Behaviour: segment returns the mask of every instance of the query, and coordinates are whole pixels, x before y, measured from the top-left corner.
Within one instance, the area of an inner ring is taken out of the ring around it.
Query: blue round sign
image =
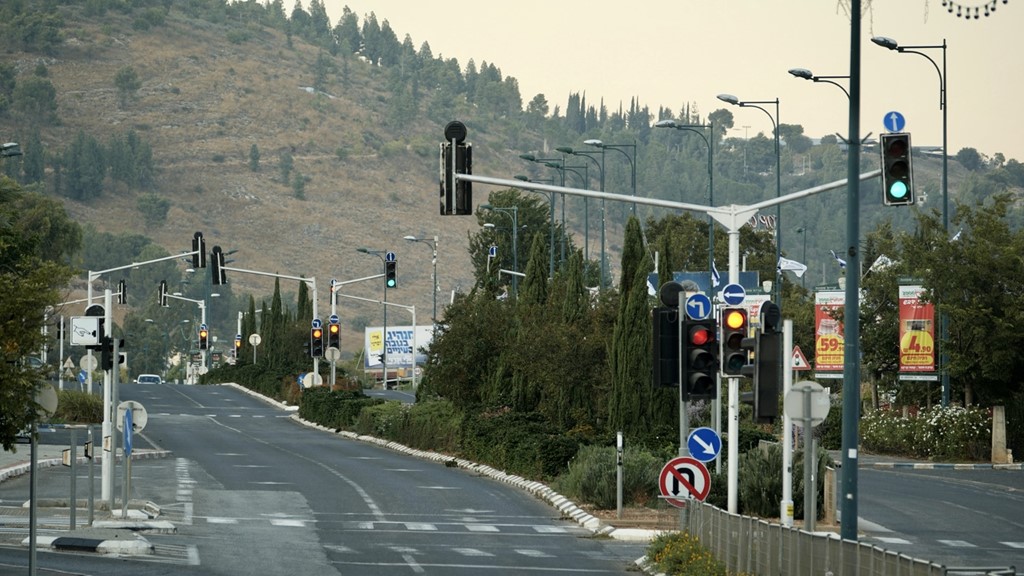
[[[721,439],[715,430],[707,427],[701,427],[693,430],[688,437],[687,445],[692,458],[702,462],[708,462],[713,460],[718,456],[721,451],[722,445]]]
[[[712,305],[710,300],[704,293],[695,293],[687,298],[685,305],[685,310],[688,317],[694,320],[703,320],[709,317],[712,310]]]
[[[906,124],[905,117],[900,113],[896,111],[890,111],[883,116],[883,125],[888,132],[897,133],[902,132]]]
[[[745,299],[745,290],[741,284],[727,284],[722,291],[722,297],[726,304],[734,306],[737,305],[742,304]]]

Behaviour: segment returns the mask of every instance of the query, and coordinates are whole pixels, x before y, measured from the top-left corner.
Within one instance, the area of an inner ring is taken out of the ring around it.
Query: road
[[[133,497],[152,500],[163,507],[163,517],[175,523],[178,534],[145,536],[158,547],[155,557],[129,560],[139,574],[279,575],[310,574],[368,575],[413,574],[627,574],[634,570],[633,561],[643,555],[645,545],[595,537],[577,523],[561,519],[557,511],[520,489],[458,469],[311,428],[294,421],[290,414],[230,387],[163,385],[124,385],[119,393],[122,400],[136,400],[145,406],[150,419],[134,444],[137,449],[147,444],[174,452],[172,458],[133,462]],[[41,565],[73,570],[77,574],[118,574],[109,559],[41,553]],[[40,493],[67,490],[67,468],[44,469]],[[0,497],[7,498],[20,480],[0,485]],[[6,557],[0,549],[0,573]]]
[[[1024,472],[1017,470],[958,470],[944,469],[928,470],[894,469],[888,470],[861,468],[858,478],[860,527],[867,535],[863,540],[885,548],[952,567],[1003,566],[1014,565],[1019,573],[1024,573]]]

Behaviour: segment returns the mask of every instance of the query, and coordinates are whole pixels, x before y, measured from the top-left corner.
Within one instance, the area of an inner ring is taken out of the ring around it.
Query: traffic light
[[[777,416],[782,374],[782,352],[781,313],[777,304],[769,301],[761,305],[761,325],[756,354],[758,375],[755,382],[754,397],[754,417],[756,422],[773,422]]]
[[[119,281],[117,299],[119,305],[127,304],[126,283],[124,279]]]
[[[912,155],[910,133],[888,133],[881,135],[881,162],[883,194],[884,205],[891,206],[912,205],[915,201],[915,194],[913,186]]]
[[[323,332],[322,328],[317,327],[311,329],[310,336],[310,356],[315,358],[322,357],[324,351]]]
[[[653,386],[658,386],[673,387],[679,385],[679,362],[680,350],[679,341],[678,308],[664,306],[653,308],[652,313],[653,336],[652,343],[653,356],[652,373]]]
[[[206,256],[205,241],[202,232],[197,231],[194,234],[192,241],[192,269],[205,268],[206,266]]]
[[[332,348],[340,349],[340,324],[336,323],[330,323],[328,326],[328,340],[327,347]]]
[[[242,343],[241,335],[237,333],[234,340],[234,344],[235,358],[238,358]]]
[[[204,350],[208,349],[208,339],[209,333],[207,327],[201,327],[199,331],[199,349]]]
[[[743,347],[743,341],[748,335],[749,328],[747,310],[743,308],[725,308],[722,312],[722,336],[721,369],[722,373],[728,376],[743,376],[743,367],[747,365],[748,352]]]
[[[220,246],[213,246],[211,254],[211,277],[213,285],[219,285],[226,284],[226,271],[224,268],[224,254]]]
[[[159,306],[164,307],[168,307],[167,298],[167,285],[166,281],[161,281],[158,290],[158,300]]]
[[[440,215],[469,215],[473,213],[472,202],[472,183],[468,181],[455,181],[454,174],[472,174],[472,145],[464,142],[467,134],[465,125],[458,121],[451,121],[445,127],[445,142],[440,144]],[[454,147],[454,163],[451,155]]]
[[[716,340],[717,324],[714,319],[696,320],[684,319],[682,328],[684,341],[682,352],[684,381],[686,385],[686,400],[715,398],[716,393],[716,376],[719,366],[717,341]]]
[[[114,341],[112,337],[105,337],[101,340],[100,347],[101,352],[100,357],[100,366],[102,370],[108,371],[114,369],[114,357],[113,353],[114,349]],[[125,359],[125,354],[118,353],[118,364],[124,363]],[[118,349],[124,349],[124,340],[118,340]]]
[[[385,272],[386,288],[394,288],[397,286],[396,267],[397,262],[394,260],[385,261]]]

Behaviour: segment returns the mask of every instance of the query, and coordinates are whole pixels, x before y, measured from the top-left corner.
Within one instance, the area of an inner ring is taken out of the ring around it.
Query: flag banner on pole
[[[838,256],[836,252],[834,250],[830,250],[831,254],[833,257],[838,263],[840,267],[840,268],[845,269],[846,267],[846,261]]]
[[[721,284],[721,280],[720,275],[715,262],[712,258],[712,268],[711,272],[712,280],[712,288],[717,287]]]
[[[799,278],[807,271],[807,266],[797,261],[784,258],[785,257],[780,257],[778,264],[778,271],[793,271],[795,275]]]

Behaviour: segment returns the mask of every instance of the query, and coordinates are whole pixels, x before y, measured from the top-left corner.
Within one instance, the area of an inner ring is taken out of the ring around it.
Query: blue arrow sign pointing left
[[[704,320],[711,314],[711,302],[709,298],[702,293],[695,293],[687,298],[685,305],[686,314],[693,320]]]

